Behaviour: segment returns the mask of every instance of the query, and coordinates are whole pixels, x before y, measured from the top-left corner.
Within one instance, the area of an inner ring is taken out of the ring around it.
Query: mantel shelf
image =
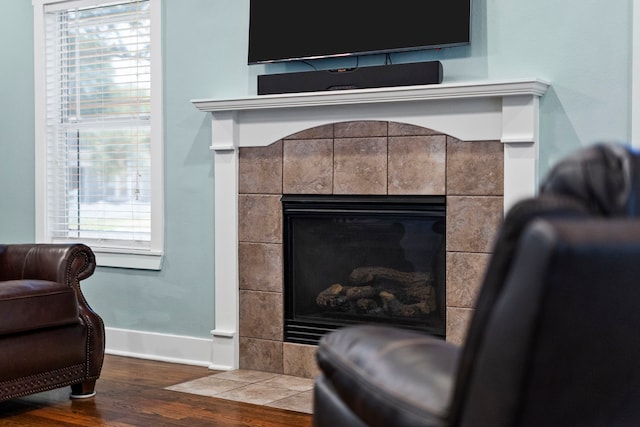
[[[209,112],[252,110],[265,109],[356,104],[452,99],[506,97],[522,95],[542,96],[549,87],[549,83],[539,79],[523,79],[510,81],[450,83],[445,84],[366,89],[298,93],[292,94],[265,95],[231,99],[196,99],[191,101],[200,111]]]

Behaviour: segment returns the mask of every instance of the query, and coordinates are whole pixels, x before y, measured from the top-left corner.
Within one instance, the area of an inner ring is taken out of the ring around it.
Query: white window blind
[[[91,5],[81,2],[73,8],[57,3],[45,8],[44,20],[45,32],[44,52],[46,75],[46,192],[47,232],[51,241],[82,241],[94,247],[145,249],[150,248],[152,223],[151,198],[152,194],[151,93],[151,50],[149,0],[139,0]]]

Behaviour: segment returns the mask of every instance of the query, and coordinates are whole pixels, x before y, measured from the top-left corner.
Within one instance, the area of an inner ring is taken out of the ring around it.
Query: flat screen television
[[[253,64],[382,53],[388,53],[465,45],[470,43],[470,16],[471,0],[396,0],[388,2],[374,2],[370,0],[250,0],[250,10],[248,64]]]

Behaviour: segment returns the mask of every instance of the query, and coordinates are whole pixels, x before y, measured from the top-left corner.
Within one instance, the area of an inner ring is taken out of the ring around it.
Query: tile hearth
[[[312,414],[313,380],[304,378],[264,372],[240,369],[216,374],[167,387],[168,390],[193,394],[271,407]]]

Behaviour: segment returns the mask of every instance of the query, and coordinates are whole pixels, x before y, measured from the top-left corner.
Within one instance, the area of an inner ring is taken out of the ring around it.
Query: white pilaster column
[[[215,306],[215,327],[212,331],[212,362],[209,368],[217,370],[230,370],[239,368],[239,315],[238,254],[238,218],[237,214],[238,192],[238,130],[236,112],[222,112],[212,116],[212,149],[214,153],[214,189],[215,193],[214,204],[214,230]]]
[[[501,140],[504,145],[504,212],[508,211],[510,207],[520,199],[532,196],[537,193],[539,149],[538,138],[539,115],[538,111],[539,105],[539,97],[534,95],[522,95],[502,98],[502,136]]]

